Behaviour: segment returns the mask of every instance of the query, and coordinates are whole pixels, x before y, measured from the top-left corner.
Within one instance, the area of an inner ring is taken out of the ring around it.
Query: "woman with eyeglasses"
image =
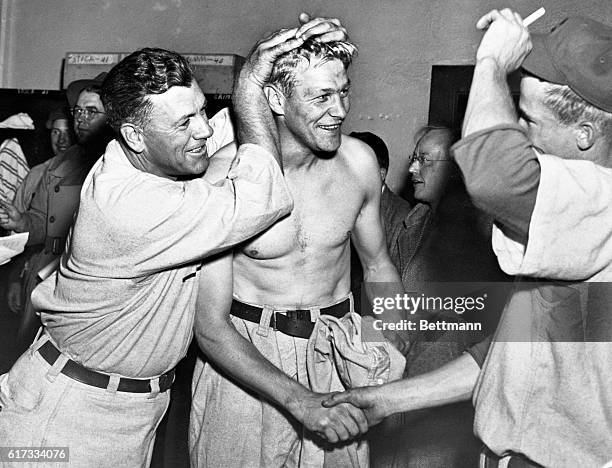
[[[106,116],[100,95],[102,82],[106,74],[102,73],[93,79],[78,80],[69,84],[66,91],[70,112],[73,118],[72,125],[77,143],[68,147],[66,137],[57,131],[50,136],[58,149],[64,149],[56,157],[50,160],[37,186],[29,208],[22,213],[15,204],[0,202],[0,214],[5,215],[0,222],[0,227],[17,232],[29,232],[27,246],[36,246],[39,250],[28,261],[22,273],[23,304],[12,304],[21,306],[22,312],[17,338],[20,348],[28,347],[41,323],[32,306],[30,296],[32,291],[41,280],[39,273],[42,269],[58,260],[64,250],[67,236],[79,203],[81,187],[87,174],[94,163],[102,154],[113,133],[106,124]]]

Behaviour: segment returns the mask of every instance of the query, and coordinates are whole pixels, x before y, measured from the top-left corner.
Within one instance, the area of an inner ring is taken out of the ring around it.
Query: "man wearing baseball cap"
[[[463,139],[452,148],[475,204],[495,217],[492,244],[501,267],[509,274],[520,276],[492,341],[477,346],[456,360],[428,374],[376,388],[356,389],[333,397],[326,405],[349,402],[365,409],[371,424],[392,413],[455,402],[472,396],[476,413],[474,431],[486,446],[481,456],[481,466],[549,466],[556,467],[601,466],[612,458],[612,367],[609,360],[612,355],[612,287],[612,76],[612,27],[590,19],[577,17],[564,20],[548,34],[530,35],[519,15],[508,9],[492,11],[479,20],[476,27],[487,30],[480,44],[463,129]],[[517,117],[505,77],[519,67],[523,68],[519,112]]]
[[[49,162],[37,186],[29,208],[21,213],[16,205],[7,203],[0,204],[0,226],[18,232],[29,232],[27,246],[37,246],[41,250],[31,258],[23,274],[24,290],[24,307],[17,338],[20,346],[25,348],[31,342],[40,326],[40,321],[32,305],[30,295],[36,285],[40,282],[39,271],[59,257],[63,253],[67,235],[80,199],[79,195],[84,180],[95,161],[102,155],[107,144],[112,138],[112,131],[106,124],[106,114],[100,96],[102,82],[107,73],[102,73],[91,79],[82,79],[71,82],[65,90],[70,112],[73,116],[73,128],[78,143],[66,148],[65,137],[59,146],[64,150]]]

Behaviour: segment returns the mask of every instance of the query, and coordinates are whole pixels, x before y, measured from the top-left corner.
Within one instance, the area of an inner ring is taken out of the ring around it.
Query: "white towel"
[[[36,129],[31,118],[27,113],[22,112],[11,116],[6,119],[0,123],[0,128],[19,129],[32,130]]]

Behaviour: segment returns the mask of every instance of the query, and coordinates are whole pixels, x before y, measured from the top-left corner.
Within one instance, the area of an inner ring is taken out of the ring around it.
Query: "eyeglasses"
[[[436,158],[434,154],[430,153],[420,153],[415,149],[409,160],[409,166],[411,165],[416,161],[421,165],[425,165],[425,163],[430,163],[436,161],[451,161],[447,158]]]
[[[98,111],[96,108],[92,107],[81,108],[81,107],[76,106],[69,110],[71,114],[75,119],[81,118],[85,120],[90,120],[99,114],[107,114],[102,111]]]

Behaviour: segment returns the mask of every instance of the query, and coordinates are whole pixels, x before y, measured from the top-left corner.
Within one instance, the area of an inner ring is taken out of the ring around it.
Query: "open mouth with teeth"
[[[206,144],[203,144],[203,145],[193,148],[187,150],[187,153],[194,155],[205,155],[206,153]]]
[[[339,130],[341,125],[341,123],[336,123],[338,124],[324,125],[319,125],[319,129],[320,128],[326,131],[334,132]]]

